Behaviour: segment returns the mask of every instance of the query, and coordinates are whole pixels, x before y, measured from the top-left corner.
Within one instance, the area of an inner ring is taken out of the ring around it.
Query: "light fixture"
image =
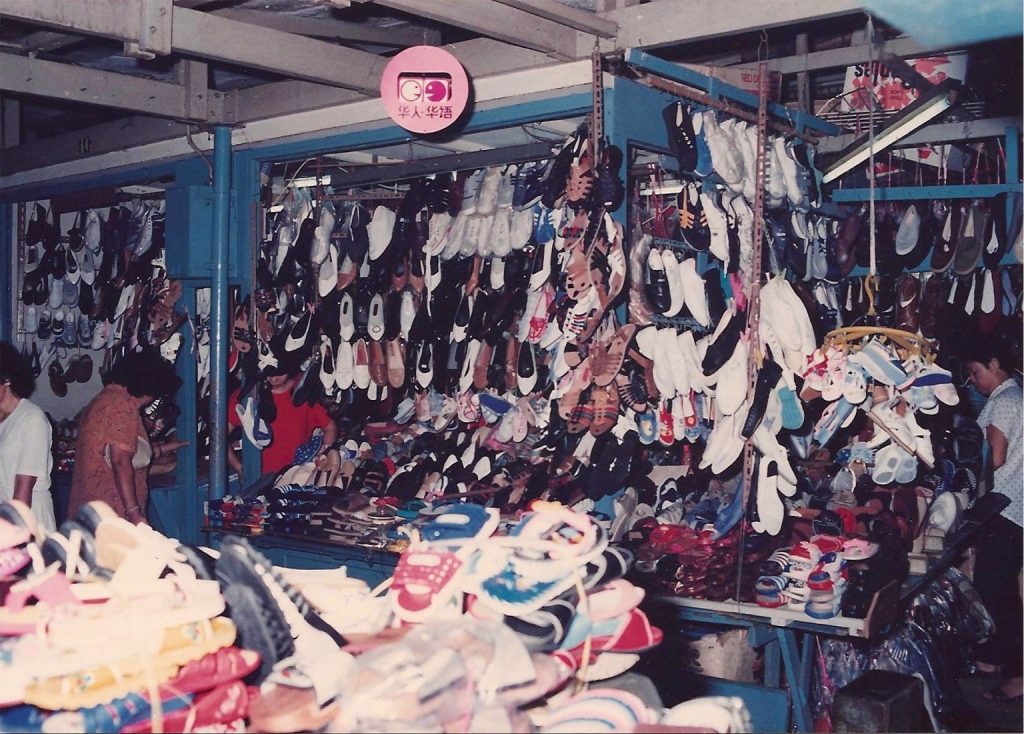
[[[317,186],[317,178],[314,176],[296,178],[289,183],[296,188],[311,188]],[[320,183],[323,187],[331,184],[331,178],[330,174],[320,176]]]
[[[870,133],[859,138],[844,151],[837,160],[823,175],[822,183],[828,183],[838,178],[869,158],[872,146],[876,155],[924,125],[949,108],[955,102],[960,83],[955,80],[947,79],[922,95],[916,100],[890,119],[886,123],[874,136],[872,140]]]

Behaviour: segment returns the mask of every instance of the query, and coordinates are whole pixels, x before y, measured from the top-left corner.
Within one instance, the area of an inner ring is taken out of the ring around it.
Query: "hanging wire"
[[[213,167],[207,155],[197,146],[192,137],[192,125],[188,125],[186,128],[186,139],[191,148],[197,153],[208,169],[208,180],[211,184],[213,180]]]
[[[869,185],[869,250],[870,254],[869,275],[873,279],[877,273],[876,263],[875,202],[875,137],[874,116],[875,104],[870,104],[869,109],[869,163],[868,167]],[[873,90],[877,82],[874,58],[874,50],[875,38],[873,20],[869,13],[867,19],[868,50],[869,56],[869,78],[872,90]]]

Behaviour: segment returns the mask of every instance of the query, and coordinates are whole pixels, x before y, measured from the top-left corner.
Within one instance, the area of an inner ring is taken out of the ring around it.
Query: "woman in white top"
[[[11,343],[0,341],[0,500],[18,499],[30,507],[41,530],[48,531],[56,530],[52,497],[50,492],[52,463],[51,446],[52,435],[50,423],[45,413],[28,399],[36,386],[29,363]]]

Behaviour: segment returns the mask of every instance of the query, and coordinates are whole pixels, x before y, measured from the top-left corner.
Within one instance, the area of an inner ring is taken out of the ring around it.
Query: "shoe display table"
[[[283,534],[264,533],[244,535],[249,542],[276,565],[290,568],[311,569],[334,568],[345,565],[350,577],[363,580],[372,588],[392,576],[400,554],[382,549],[375,549],[334,542],[326,539]],[[242,534],[220,529],[205,529],[210,546],[218,549],[226,536]]]
[[[840,616],[820,620],[814,619],[802,612],[783,608],[769,608],[750,603],[727,601],[722,602],[662,595],[651,595],[651,602],[667,607],[677,620],[719,626],[749,629],[748,643],[763,650],[764,664],[764,686],[777,690],[787,684],[792,705],[792,722],[797,732],[815,731],[810,706],[810,688],[813,682],[812,665],[817,635],[869,638],[873,636],[897,617],[899,584],[893,580],[876,593],[867,616],[861,619]]]

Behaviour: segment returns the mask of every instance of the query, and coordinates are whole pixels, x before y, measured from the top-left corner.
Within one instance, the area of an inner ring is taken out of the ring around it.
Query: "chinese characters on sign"
[[[465,109],[469,96],[469,83],[465,71],[454,56],[440,48],[425,46],[408,48],[396,56],[386,66],[381,79],[381,98],[390,117],[402,127],[415,133],[426,134],[439,131],[453,124]]]

